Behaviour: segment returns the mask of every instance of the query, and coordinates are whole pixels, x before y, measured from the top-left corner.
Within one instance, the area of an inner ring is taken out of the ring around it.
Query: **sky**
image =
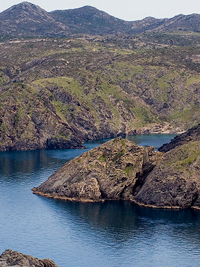
[[[200,0],[55,0],[30,0],[30,2],[39,6],[47,11],[59,10],[72,9],[88,5],[95,7],[108,13],[118,18],[131,21],[138,20],[142,19],[149,16],[157,18],[170,18],[176,15],[181,14],[187,15],[188,14],[196,13],[200,14]],[[7,0],[5,1],[1,0],[0,8],[0,12],[1,12],[10,7],[23,1],[15,0]]]

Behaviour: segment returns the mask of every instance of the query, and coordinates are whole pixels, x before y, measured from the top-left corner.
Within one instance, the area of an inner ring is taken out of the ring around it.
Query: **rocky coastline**
[[[85,153],[78,157],[68,162],[61,168],[54,173],[49,179],[39,186],[32,189],[35,194],[53,198],[73,201],[90,202],[98,202],[108,200],[125,200],[132,201],[142,206],[158,208],[168,208],[172,209],[183,208],[191,208],[200,209],[200,177],[199,173],[200,167],[200,147],[199,132],[200,126],[198,125],[175,138],[169,144],[171,147],[168,152],[159,152],[154,150],[154,147],[141,147],[126,139],[119,137]]]

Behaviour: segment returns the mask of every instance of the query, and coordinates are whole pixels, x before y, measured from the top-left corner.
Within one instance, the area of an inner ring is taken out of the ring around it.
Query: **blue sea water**
[[[200,266],[200,211],[188,210],[157,210],[139,207],[129,202],[120,202],[110,201],[103,203],[76,203],[49,199],[32,194],[31,189],[44,181],[57,169],[67,161],[96,146],[106,141],[107,139],[86,143],[86,149],[80,150],[49,150],[4,152],[0,152],[0,254],[7,248],[40,258],[50,258],[56,262],[59,267],[96,267],[126,267],[130,266],[139,267],[169,267],[179,267]],[[129,137],[137,143],[144,146],[153,145],[157,147],[169,141],[173,136],[169,135],[149,135]]]

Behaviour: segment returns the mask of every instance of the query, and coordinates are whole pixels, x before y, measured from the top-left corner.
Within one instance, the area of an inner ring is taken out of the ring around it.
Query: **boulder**
[[[45,259],[41,260],[37,258],[27,255],[25,255],[16,251],[13,251],[8,249],[3,252],[0,257],[0,267],[58,267],[53,261],[49,259]]]

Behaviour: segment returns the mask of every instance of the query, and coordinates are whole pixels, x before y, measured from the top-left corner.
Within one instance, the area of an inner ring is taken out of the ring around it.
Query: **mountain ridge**
[[[114,17],[103,11],[91,6],[85,6],[73,9],[59,10],[48,12],[38,6],[28,2],[23,2],[13,6],[0,13],[0,35],[7,35],[17,37],[40,37],[44,36],[48,37],[59,36],[68,36],[74,34],[91,34],[96,35],[119,34],[139,34],[149,32],[155,32],[159,33],[164,32],[200,32],[200,15],[196,14],[184,15],[180,14],[172,18],[159,19],[151,17],[147,17],[141,20],[131,21],[127,21]]]

